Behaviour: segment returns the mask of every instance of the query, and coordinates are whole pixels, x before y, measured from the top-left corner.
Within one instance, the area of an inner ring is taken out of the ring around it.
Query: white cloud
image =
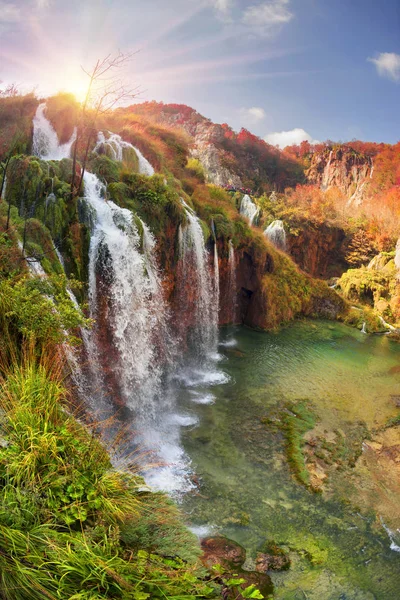
[[[232,5],[232,0],[213,0],[213,4],[214,4],[217,10],[223,13],[228,13]]]
[[[313,144],[319,143],[319,141],[313,139],[311,135],[301,128],[295,128],[289,131],[274,132],[269,134],[264,138],[266,142],[272,145],[277,146],[281,148],[294,144],[299,144],[303,141],[308,141]]]
[[[14,23],[20,21],[21,17],[21,13],[20,8],[16,4],[8,2],[0,2],[0,23]]]
[[[395,53],[386,53],[380,53],[377,58],[368,58],[368,61],[374,63],[376,67],[378,72],[380,76],[386,77],[395,81],[400,81],[400,55]]]
[[[263,108],[257,107],[253,107],[249,108],[241,108],[240,111],[241,117],[241,121],[246,125],[254,125],[260,122],[266,118],[266,114]]]
[[[292,20],[294,15],[289,9],[290,0],[270,0],[260,4],[251,6],[244,11],[242,19],[243,23],[251,28],[256,32],[263,35],[270,33],[273,29],[285,24]]]

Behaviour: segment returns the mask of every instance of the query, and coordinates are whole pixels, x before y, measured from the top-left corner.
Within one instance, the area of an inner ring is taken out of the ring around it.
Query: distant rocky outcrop
[[[370,157],[351,148],[346,146],[339,146],[331,148],[328,147],[321,152],[317,152],[312,155],[311,164],[306,174],[308,181],[319,186],[324,190],[334,187],[338,188],[346,195],[349,204],[357,206],[361,204],[366,196],[368,185],[373,173],[373,163]]]
[[[283,192],[286,187],[292,187],[305,181],[303,164],[297,160],[265,142],[245,129],[235,133],[227,124],[216,124],[186,105],[149,102],[130,107],[124,110],[152,120],[165,126],[183,129],[190,138],[189,151],[192,157],[199,160],[204,169],[206,182],[221,186],[245,187],[261,192],[276,189]]]

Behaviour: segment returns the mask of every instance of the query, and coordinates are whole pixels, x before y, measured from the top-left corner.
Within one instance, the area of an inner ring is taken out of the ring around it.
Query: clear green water
[[[347,498],[346,486],[323,494],[312,493],[296,481],[287,462],[283,433],[270,431],[260,420],[285,402],[308,398],[325,431],[337,428],[346,435],[362,421],[370,430],[383,424],[398,413],[392,395],[400,394],[400,375],[394,367],[400,366],[400,345],[390,341],[387,336],[367,336],[345,326],[328,322],[301,321],[277,334],[268,334],[240,328],[235,331],[236,348],[221,348],[226,358],[219,367],[231,376],[230,383],[201,390],[214,393],[215,403],[211,405],[194,404],[187,395],[182,401],[183,407],[198,416],[198,425],[185,431],[183,442],[200,482],[198,491],[185,496],[183,506],[193,526],[208,526],[245,545],[250,560],[264,541],[273,539],[291,553],[292,567],[288,572],[274,574],[275,597],[281,599],[344,600],[374,599],[395,600],[400,598],[400,554],[390,549],[390,541],[376,514],[357,507],[349,479],[349,493]]]

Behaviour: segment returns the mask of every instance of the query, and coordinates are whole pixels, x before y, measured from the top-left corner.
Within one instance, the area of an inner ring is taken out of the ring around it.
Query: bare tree
[[[10,83],[5,86],[4,89],[0,89],[0,97],[4,98],[8,98],[9,97],[13,98],[19,95],[20,95],[18,84],[14,83]],[[3,84],[2,80],[1,82],[0,80],[0,85]]]
[[[119,76],[121,69],[131,61],[135,53],[123,53],[119,51],[116,55],[110,54],[103,58],[98,60],[92,70],[82,69],[89,79],[87,91],[82,107],[77,129],[77,135],[74,148],[72,171],[71,193],[72,197],[78,195],[81,190],[89,151],[93,136],[97,130],[96,124],[99,117],[112,110],[116,105],[125,100],[135,98],[140,92],[139,87],[129,88]],[[79,143],[86,136],[86,145],[80,178],[77,186],[75,187],[77,155]]]

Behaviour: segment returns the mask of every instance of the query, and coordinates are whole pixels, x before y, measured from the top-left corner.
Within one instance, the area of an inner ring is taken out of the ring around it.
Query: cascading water
[[[182,309],[184,313],[194,313],[192,321],[192,334],[190,338],[192,348],[196,355],[197,360],[206,364],[211,356],[217,352],[218,334],[218,310],[215,306],[215,294],[213,289],[214,285],[210,275],[209,256],[205,246],[203,231],[199,220],[192,209],[182,200],[187,218],[187,225],[180,229],[180,258],[182,270],[180,281],[182,287],[181,291]],[[193,294],[192,298],[187,297],[188,293]]]
[[[331,150],[329,156],[328,162],[324,170],[322,180],[321,186],[324,191],[328,188],[329,182],[330,173],[329,170],[331,163],[333,154],[333,150]]]
[[[281,250],[286,251],[286,234],[282,220],[275,220],[265,229],[264,234],[274,246]]]
[[[70,139],[67,143],[59,145],[57,134],[51,124],[45,116],[46,103],[41,103],[38,107],[33,122],[34,135],[33,136],[33,154],[45,160],[60,160],[70,157],[71,149],[76,137],[76,128],[74,131]]]
[[[121,161],[123,160],[124,149],[133,149],[137,156],[139,165],[139,173],[149,176],[154,175],[155,171],[150,163],[143,155],[140,150],[122,139],[120,135],[114,133],[108,132],[108,136],[107,139],[103,132],[99,132],[97,142],[94,151],[99,152],[103,149],[109,149],[114,160]]]
[[[5,176],[4,174],[4,179],[2,182],[2,188],[0,198],[0,200],[6,198],[7,179],[7,178],[6,174]]]
[[[400,528],[395,531],[391,530],[384,522],[382,518],[380,518],[381,523],[386,532],[387,533],[391,543],[390,548],[392,551],[400,553]]]
[[[47,277],[46,273],[41,265],[40,261],[37,258],[27,257],[21,241],[18,241],[18,246],[28,266],[31,275],[35,277],[43,277],[41,278]]]
[[[258,216],[259,210],[255,203],[253,203],[249,195],[247,194],[243,196],[240,207],[240,214],[244,216],[248,221],[250,225],[254,225],[253,224],[257,216]]]
[[[235,324],[237,321],[237,288],[236,265],[236,259],[234,246],[232,240],[229,240],[228,247],[229,245],[228,274],[226,292],[226,308],[228,312],[228,322],[230,325],[227,330],[226,338],[220,342],[220,346],[227,348],[235,346],[237,342],[234,336],[235,328]]]
[[[397,271],[400,271],[400,238],[399,238],[396,245],[395,259],[394,260]]]
[[[236,322],[237,296],[236,265],[235,249],[232,240],[229,240],[229,258],[228,262],[229,266],[229,297],[231,308],[231,312],[230,319],[232,323]]]
[[[219,263],[218,248],[216,240],[214,243],[214,290],[213,309],[215,313],[214,318],[218,325],[219,319],[220,294],[220,280],[219,267]]]
[[[140,251],[141,239],[131,211],[119,207],[112,202],[104,200],[104,187],[95,174],[86,173],[84,178],[85,188],[85,200],[94,209],[95,217],[94,228],[92,232],[89,255],[89,289],[90,311],[93,318],[100,318],[99,287],[106,285],[108,302],[107,311],[107,322],[110,327],[113,343],[118,352],[118,359],[114,367],[120,382],[121,391],[126,404],[138,414],[143,411],[147,413],[156,411],[155,399],[160,390],[162,371],[161,365],[164,341],[159,339],[160,333],[166,330],[166,312],[160,300],[158,274],[154,272],[153,266],[148,257],[151,251],[149,230],[145,231],[148,247],[144,255]],[[105,325],[98,324],[93,333],[98,336],[98,328]]]

